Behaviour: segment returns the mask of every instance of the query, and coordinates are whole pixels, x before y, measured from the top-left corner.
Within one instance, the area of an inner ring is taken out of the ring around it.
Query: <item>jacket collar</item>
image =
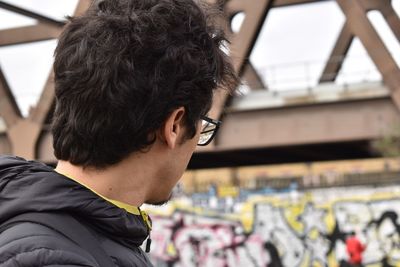
[[[19,214],[27,212],[54,211],[70,213],[77,216],[108,237],[127,246],[140,246],[149,234],[151,224],[146,214],[138,208],[138,214],[131,213],[108,200],[100,196],[91,190],[75,181],[63,175],[56,172],[51,168],[41,163],[31,161],[27,161],[21,158],[6,156],[0,156],[0,201],[3,205],[0,205],[1,222]]]

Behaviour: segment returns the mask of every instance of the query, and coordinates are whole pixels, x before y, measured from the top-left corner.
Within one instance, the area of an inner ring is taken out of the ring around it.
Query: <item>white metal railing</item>
[[[327,61],[315,60],[314,61],[294,62],[271,65],[267,65],[262,67],[257,67],[256,69],[264,84],[270,91],[276,91],[298,89],[310,89],[316,87],[319,83],[324,67],[327,63]],[[367,54],[349,57],[342,57],[332,60],[331,63],[338,63],[342,64],[341,70],[338,74],[332,73],[325,74],[324,78],[336,77],[334,84],[345,85],[359,83],[363,83],[381,81],[382,78],[380,73],[372,62]]]

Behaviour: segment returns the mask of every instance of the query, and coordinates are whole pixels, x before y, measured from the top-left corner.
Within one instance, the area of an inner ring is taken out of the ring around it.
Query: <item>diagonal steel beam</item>
[[[294,5],[304,4],[320,2],[325,1],[332,1],[330,0],[275,0],[273,4],[273,7],[284,7]]]
[[[29,115],[29,119],[39,124],[44,124],[48,114],[54,101],[54,74],[52,70],[51,72],[46,83],[41,95],[37,104],[34,108],[32,108],[30,113]]]
[[[345,23],[338,38],[334,48],[327,63],[321,76],[319,82],[333,82],[337,77],[349,48],[354,37],[347,24]],[[384,18],[388,23],[394,33],[400,42],[400,21],[392,6],[388,0],[383,1],[381,0],[362,0],[362,2],[366,11],[374,10],[378,10],[382,12]]]
[[[342,66],[345,57],[349,49],[351,44],[354,37],[347,23],[345,23],[342,28],[337,40],[326,65],[319,80],[319,83],[327,82],[331,82],[335,81]]]
[[[33,121],[40,124],[44,124],[54,102],[55,95],[54,94],[54,76],[53,72],[51,72],[40,97],[37,105],[32,111],[29,115],[29,118]],[[78,3],[73,16],[81,15],[85,10],[90,6],[91,2],[90,0],[80,0]]]
[[[252,90],[267,89],[267,87],[265,86],[263,81],[251,62],[248,62],[245,66],[243,72],[242,78],[247,82],[247,84]]]
[[[399,42],[400,42],[400,21],[399,17],[394,9],[392,5],[392,0],[361,0],[364,2],[362,2],[364,6],[367,11],[376,10],[380,11],[382,15],[384,20],[386,20],[386,21],[396,37]]]
[[[19,109],[14,97],[9,87],[5,77],[0,66],[0,115],[5,121],[8,127],[9,127],[15,124],[22,116]]]
[[[390,88],[393,100],[400,110],[400,71],[396,63],[367,16],[367,9],[363,4],[362,0],[336,0],[346,17],[347,18],[347,22],[351,30],[360,40],[374,63],[382,75],[384,83]]]
[[[374,10],[381,10],[387,6],[389,5],[390,7],[392,0],[362,0],[362,3],[364,7],[367,11]]]
[[[45,24],[38,24],[40,25],[29,26],[10,29],[0,30],[0,47],[2,46],[20,44],[32,42],[41,41],[57,38],[61,32],[62,28],[49,25]]]
[[[37,143],[44,126],[47,117],[52,107],[54,100],[54,94],[53,73],[51,73],[47,81],[38,103],[34,109],[32,109],[27,119],[18,119],[17,122],[8,129],[7,134],[12,146],[12,153],[29,159],[33,159],[37,157]],[[80,0],[78,4],[74,15],[80,15],[90,4],[90,0]]]
[[[0,8],[16,13],[32,18],[44,23],[60,27],[61,27],[66,23],[63,21],[61,21],[42,15],[34,12],[17,6],[10,4],[0,0]]]
[[[75,7],[74,16],[78,16],[83,14],[90,6],[92,2],[91,0],[79,0],[79,1],[76,8]]]
[[[296,5],[305,4],[315,3],[322,2],[335,1],[333,0],[274,0],[272,4],[272,7],[284,7]],[[207,2],[211,4],[215,4],[216,2],[220,3],[224,3],[223,4],[231,0],[206,0]]]
[[[393,8],[392,5],[386,4],[381,10],[383,17],[387,22],[389,26],[393,32],[399,42],[400,42],[400,21],[399,17]]]
[[[255,43],[269,10],[272,6],[273,0],[250,0],[246,1],[240,0],[231,0],[224,6],[229,18],[240,12],[244,12],[246,15],[241,27],[240,31],[231,38],[231,44],[230,48],[231,56],[235,70],[240,74],[243,70],[245,63],[247,62]],[[209,113],[213,118],[219,118],[222,114],[228,95],[226,91],[219,90],[215,93],[213,105]]]

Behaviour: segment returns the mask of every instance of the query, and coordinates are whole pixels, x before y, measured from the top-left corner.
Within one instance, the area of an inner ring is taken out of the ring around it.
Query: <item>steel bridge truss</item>
[[[261,29],[271,9],[293,5],[298,5],[326,1],[336,1],[345,16],[345,22],[319,80],[319,83],[334,82],[342,66],[343,60],[337,60],[345,58],[353,38],[358,37],[383,78],[383,82],[390,90],[392,99],[396,107],[400,109],[400,71],[395,61],[382,40],[368,18],[367,13],[372,10],[376,10],[380,12],[399,42],[400,40],[400,20],[392,6],[391,0],[232,0],[209,0],[209,2],[217,1],[226,14],[226,21],[221,21],[231,37],[230,51],[235,69],[252,88],[268,87],[262,81],[248,59],[251,54]],[[54,94],[53,73],[49,76],[36,106],[29,113],[27,117],[23,117],[5,77],[0,67],[0,116],[6,124],[6,131],[0,137],[0,152],[13,154],[32,159],[52,160],[51,138],[47,126],[53,110],[54,100]],[[57,20],[8,3],[0,0],[0,8],[9,11],[37,20],[37,25],[0,30],[0,47],[46,40],[58,38],[66,22]],[[229,97],[223,90],[216,92],[214,103],[210,113],[212,117],[221,117]],[[237,13],[244,13],[244,20],[239,31],[234,33],[231,27],[231,20]],[[90,5],[90,0],[79,0],[73,16],[81,15]],[[207,151],[213,150],[218,146],[218,142],[210,146]]]

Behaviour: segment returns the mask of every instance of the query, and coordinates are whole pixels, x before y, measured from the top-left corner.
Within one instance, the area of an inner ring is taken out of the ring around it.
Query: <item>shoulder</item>
[[[0,267],[17,266],[47,266],[45,265],[93,266],[97,265],[90,255],[80,249],[77,245],[61,234],[45,226],[33,223],[26,222],[17,224],[7,229],[0,234]]]

